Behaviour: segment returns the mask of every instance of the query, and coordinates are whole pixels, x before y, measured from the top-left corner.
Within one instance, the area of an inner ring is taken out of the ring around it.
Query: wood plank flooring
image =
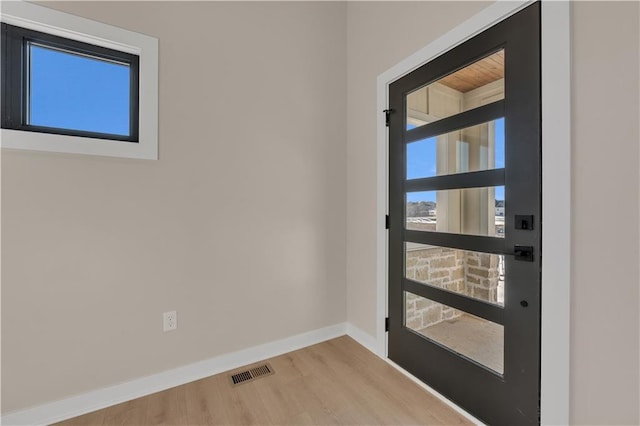
[[[57,424],[66,426],[89,425],[395,425],[450,425],[473,424],[350,338],[344,336],[270,359],[268,360],[276,373],[233,387],[228,376],[245,368],[223,373],[68,420]]]

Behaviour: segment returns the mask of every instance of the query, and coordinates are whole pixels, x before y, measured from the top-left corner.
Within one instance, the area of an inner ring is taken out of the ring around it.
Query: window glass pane
[[[413,92],[409,93],[406,98],[407,124],[417,127],[487,104],[504,99],[504,50],[500,50],[486,57]]]
[[[501,168],[505,167],[504,117],[499,119],[429,138],[407,144],[406,159],[407,179],[412,179]]]
[[[504,306],[505,279],[504,268],[504,256],[500,255],[470,251],[405,242],[405,277],[412,280],[443,289],[486,302]]]
[[[29,71],[29,92],[28,125],[87,131],[120,135],[130,135],[130,66],[123,64],[29,43],[30,66]]]
[[[504,330],[503,326],[465,312],[414,294],[409,292],[405,292],[405,326],[427,338],[455,352],[487,367],[501,374],[504,374]]]
[[[413,230],[445,232],[452,233],[500,237],[504,237],[504,223],[505,207],[504,186],[496,187],[474,188],[434,191],[410,192],[406,193],[406,229]]]

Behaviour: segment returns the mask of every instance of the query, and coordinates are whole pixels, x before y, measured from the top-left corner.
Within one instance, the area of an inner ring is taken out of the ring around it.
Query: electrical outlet
[[[177,328],[177,312],[175,311],[171,311],[167,312],[163,312],[163,331],[168,332],[166,331],[176,330]]]

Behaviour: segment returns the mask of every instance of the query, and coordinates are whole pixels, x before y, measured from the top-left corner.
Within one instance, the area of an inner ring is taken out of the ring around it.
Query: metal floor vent
[[[238,373],[236,373],[230,376],[231,381],[234,386],[252,381],[258,378],[273,374],[275,374],[271,366],[267,363]]]

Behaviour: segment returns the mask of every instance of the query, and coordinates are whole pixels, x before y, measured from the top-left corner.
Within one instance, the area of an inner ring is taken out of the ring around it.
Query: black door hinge
[[[385,332],[388,332],[389,330],[389,317],[386,317],[385,320]]]
[[[389,215],[385,215],[385,229],[389,229],[390,225],[390,220]]]
[[[390,115],[393,110],[391,109],[385,109],[383,111],[385,115],[385,123],[386,127],[389,127],[390,121]]]

